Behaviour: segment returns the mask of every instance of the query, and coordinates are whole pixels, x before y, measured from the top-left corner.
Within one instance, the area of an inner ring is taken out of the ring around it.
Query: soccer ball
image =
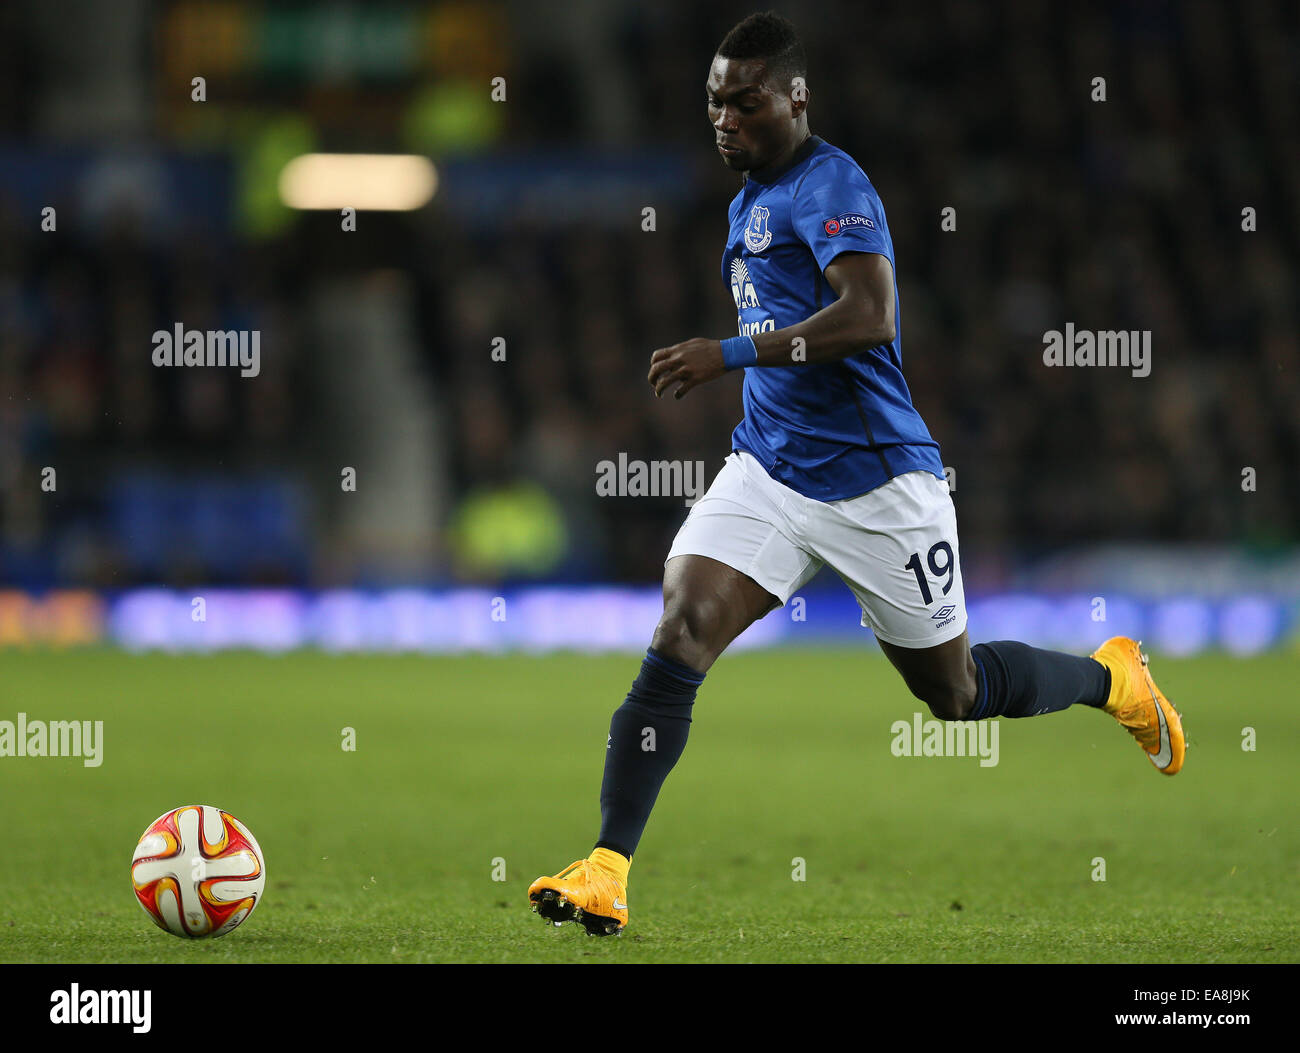
[[[199,938],[226,935],[247,918],[261,898],[265,883],[265,870],[259,845],[247,827],[229,813],[215,807],[191,805],[170,810],[151,823],[138,842],[132,861],[132,878],[137,901],[157,926],[181,938]]]

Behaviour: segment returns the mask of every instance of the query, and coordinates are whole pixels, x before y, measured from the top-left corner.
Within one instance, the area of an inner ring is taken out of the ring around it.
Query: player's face
[[[793,148],[797,131],[796,122],[803,106],[793,106],[791,94],[781,91],[765,80],[765,67],[763,61],[728,59],[715,55],[706,84],[709,117],[715,132],[718,152],[727,166],[738,171],[761,171]]]

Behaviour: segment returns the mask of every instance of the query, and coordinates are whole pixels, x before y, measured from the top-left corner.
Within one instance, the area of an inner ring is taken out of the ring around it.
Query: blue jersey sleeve
[[[883,255],[894,264],[894,253],[879,196],[866,177],[854,164],[837,159],[832,159],[818,165],[808,172],[798,187],[792,202],[791,217],[796,234],[812,251],[820,270],[824,271],[836,256],[844,252],[868,252]]]

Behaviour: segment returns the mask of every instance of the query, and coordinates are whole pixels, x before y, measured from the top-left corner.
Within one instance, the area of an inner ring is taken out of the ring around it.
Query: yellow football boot
[[[1180,714],[1156,686],[1148,670],[1148,656],[1140,650],[1140,642],[1126,637],[1113,637],[1103,644],[1090,656],[1110,669],[1111,689],[1104,710],[1112,715],[1135,737],[1157,769],[1168,776],[1178,773],[1183,765],[1186,746]]]
[[[533,912],[558,927],[566,921],[580,922],[591,936],[620,934],[627,923],[629,915],[626,899],[626,883],[610,870],[589,858],[577,861],[555,876],[537,878],[529,888],[528,895]]]

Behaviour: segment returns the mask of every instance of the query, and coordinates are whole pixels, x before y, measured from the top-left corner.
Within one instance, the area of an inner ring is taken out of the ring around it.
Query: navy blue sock
[[[596,847],[607,848],[632,858],[661,787],[686,746],[695,694],[705,675],[649,649],[628,695],[611,720],[600,799],[602,824]]]
[[[973,645],[971,649],[977,668],[977,698],[968,720],[977,720],[999,716],[1024,717],[1059,711],[1077,703],[1099,707],[1105,704],[1110,691],[1110,672],[1104,665],[1091,658],[1040,649],[1015,641],[997,641]]]

